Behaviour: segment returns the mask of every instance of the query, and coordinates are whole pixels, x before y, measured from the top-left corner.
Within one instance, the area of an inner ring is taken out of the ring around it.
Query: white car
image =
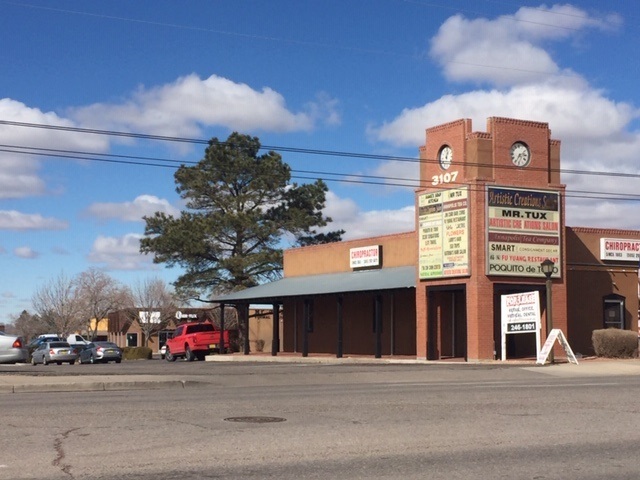
[[[0,363],[27,363],[29,356],[28,351],[21,337],[12,335],[8,335],[3,332],[0,332]]]
[[[85,346],[92,342],[85,339],[80,335],[76,334],[73,334],[68,336],[66,341],[71,345],[83,345]]]
[[[160,352],[161,359],[165,359],[166,351],[166,345],[164,345],[160,347],[159,354]]]

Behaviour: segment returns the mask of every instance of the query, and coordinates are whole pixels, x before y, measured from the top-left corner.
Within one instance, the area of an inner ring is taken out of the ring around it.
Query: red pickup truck
[[[165,357],[166,361],[174,361],[179,357],[183,357],[188,361],[192,361],[196,359],[203,360],[206,355],[219,350],[220,345],[221,331],[215,328],[211,322],[206,322],[198,323],[195,322],[191,323],[186,323],[178,326],[171,337],[167,339]],[[225,352],[229,347],[229,331],[225,330],[223,333]]]

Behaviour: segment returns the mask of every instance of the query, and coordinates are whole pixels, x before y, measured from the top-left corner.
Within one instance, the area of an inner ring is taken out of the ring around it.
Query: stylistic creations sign
[[[559,192],[544,190],[517,189],[502,187],[487,187],[487,194],[487,275],[539,277],[544,276],[539,265],[547,258],[556,264],[552,278],[560,278],[561,238],[561,201]]]

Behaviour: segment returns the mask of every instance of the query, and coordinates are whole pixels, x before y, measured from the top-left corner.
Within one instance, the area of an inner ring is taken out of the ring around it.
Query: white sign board
[[[600,238],[600,260],[607,260],[630,261],[637,262],[640,258],[640,240],[625,239]]]
[[[537,364],[543,365],[546,361],[551,351],[556,340],[558,340],[565,352],[570,363],[579,364],[566,338],[560,329],[552,329],[542,348],[537,355]]]
[[[506,335],[513,334],[528,333],[532,333],[536,334],[536,351],[540,351],[540,297],[538,291],[527,292],[505,295],[501,295],[501,313],[502,335],[502,352],[501,359],[506,361]]]
[[[380,252],[381,248],[380,245],[372,245],[374,246],[369,246],[353,248],[350,249],[350,268],[354,269],[359,268],[379,266],[381,265],[380,258]]]
[[[159,311],[139,311],[139,319],[140,323],[148,323],[159,324],[161,320],[161,315]]]

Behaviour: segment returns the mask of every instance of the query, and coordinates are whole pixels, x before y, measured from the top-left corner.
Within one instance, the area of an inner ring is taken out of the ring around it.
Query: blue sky
[[[76,129],[93,129],[203,140],[226,137],[234,130],[258,136],[264,145],[295,150],[281,153],[299,179],[324,177],[329,186],[326,213],[334,219],[331,229],[344,228],[346,239],[413,230],[413,186],[397,187],[398,182],[414,185],[419,173],[416,162],[389,160],[416,158],[428,127],[463,118],[472,118],[475,131],[484,131],[487,117],[501,116],[548,122],[555,138],[562,140],[562,180],[567,186],[567,225],[640,230],[638,210],[640,134],[639,88],[640,3],[623,0],[550,3],[479,0],[269,0],[138,0],[85,1],[77,0],[0,0],[0,138],[0,259],[4,274],[0,278],[0,322],[9,322],[24,309],[31,310],[32,292],[59,274],[71,276],[96,266],[128,285],[154,275],[172,282],[180,272],[157,265],[138,253],[138,241],[145,227],[140,217],[158,211],[176,214],[182,208],[173,181],[173,169],[36,154],[35,148],[196,162],[202,158],[203,145],[79,133]],[[12,125],[8,122],[70,127],[65,131]],[[312,155],[308,150],[364,154],[366,158],[348,155]],[[361,175],[376,176],[375,184],[363,183]],[[333,182],[337,172],[353,182]]]

